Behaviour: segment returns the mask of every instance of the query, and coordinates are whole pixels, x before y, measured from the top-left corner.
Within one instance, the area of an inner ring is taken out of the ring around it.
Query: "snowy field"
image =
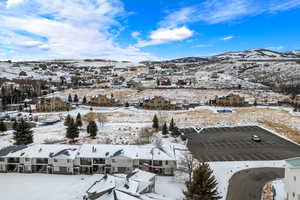
[[[177,126],[181,128],[188,127],[214,127],[229,126],[252,125],[258,125],[280,134],[291,139],[295,139],[294,142],[299,142],[300,137],[299,133],[300,129],[300,118],[299,113],[294,113],[291,108],[279,107],[261,107],[239,108],[227,108],[232,110],[233,113],[221,114],[216,111],[224,108],[220,107],[202,106],[189,110],[165,111],[144,110],[131,107],[127,108],[123,107],[94,107],[92,112],[87,106],[82,106],[69,112],[47,113],[33,113],[41,119],[56,117],[65,117],[69,114],[75,118],[79,112],[82,117],[90,112],[100,113],[107,119],[102,127],[98,122],[98,134],[95,140],[90,139],[86,131],[87,121],[84,121],[84,124],[80,132],[79,143],[102,143],[125,144],[134,144],[139,137],[139,133],[142,128],[152,127],[153,115],[157,115],[161,123],[168,122],[173,118]],[[38,126],[34,129],[34,143],[63,143],[67,142],[65,136],[66,132],[66,128],[63,124],[63,119],[61,122],[48,126]],[[0,135],[0,145],[2,146],[13,143],[12,138],[12,131],[8,131]]]

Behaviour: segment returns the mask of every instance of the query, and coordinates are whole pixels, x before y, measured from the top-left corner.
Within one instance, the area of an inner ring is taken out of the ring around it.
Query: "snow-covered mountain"
[[[249,50],[233,52],[229,52],[221,54],[212,57],[219,59],[275,59],[294,58],[300,58],[300,51],[280,52],[278,52],[266,49],[253,49]]]

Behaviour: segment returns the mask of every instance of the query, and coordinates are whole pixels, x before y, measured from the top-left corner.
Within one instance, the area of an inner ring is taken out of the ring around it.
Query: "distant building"
[[[90,105],[93,106],[118,106],[119,104],[117,100],[111,95],[111,96],[102,95],[98,95],[93,97],[92,97],[90,101]]]
[[[216,96],[214,100],[210,101],[210,104],[213,104],[219,106],[243,106],[247,105],[247,104],[244,97],[242,97],[239,95],[230,93],[232,94],[228,94],[230,95],[220,97]]]
[[[284,178],[286,193],[287,191],[287,200],[299,200],[300,198],[300,158],[292,158],[287,160],[286,159],[285,176],[285,180]]]
[[[171,104],[171,102],[167,99],[164,98],[160,96],[156,96],[152,98],[145,98],[141,104],[141,108],[142,107],[146,109],[163,110],[176,109],[176,106]]]

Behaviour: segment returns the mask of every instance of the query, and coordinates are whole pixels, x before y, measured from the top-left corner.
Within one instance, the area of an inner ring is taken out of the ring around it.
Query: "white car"
[[[252,140],[256,142],[261,142],[261,138],[260,137],[256,135],[252,135]]]

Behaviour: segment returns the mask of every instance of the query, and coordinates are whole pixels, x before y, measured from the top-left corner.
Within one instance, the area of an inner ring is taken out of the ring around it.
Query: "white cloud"
[[[220,38],[220,40],[224,40],[224,41],[233,39],[234,38],[236,37],[234,36],[225,36],[227,37]]]
[[[131,35],[132,37],[138,40],[140,40],[140,32],[134,31],[136,32],[132,32]]]
[[[275,51],[279,51],[284,49],[286,47],[282,46],[269,46],[271,47],[267,47],[267,49],[274,50]]]
[[[159,25],[162,27],[176,27],[187,22],[189,22],[193,20],[192,14],[196,12],[197,11],[195,7],[186,7],[184,8],[183,8],[174,12],[173,12],[165,17],[162,21],[159,22]]]
[[[300,0],[269,0],[265,1],[247,0],[206,0],[204,2],[187,7],[184,7],[174,11],[174,10],[162,20],[162,21],[158,23],[162,26],[166,26],[175,27],[179,25],[187,25],[185,24],[201,21],[205,22],[209,24],[214,24],[226,22],[235,20],[247,16],[252,16],[257,15],[263,13],[272,13],[280,11],[283,11],[295,8],[300,7]]]
[[[11,8],[11,7],[15,6],[24,2],[24,0],[7,0],[6,5],[7,8]]]
[[[81,0],[32,0],[23,3],[22,9],[12,8],[10,12],[0,12],[0,29],[6,30],[6,34],[0,37],[0,44],[4,41],[9,42],[9,47],[19,51],[18,57],[32,59],[32,56],[43,58],[70,58],[93,57],[102,57],[114,59],[131,60],[144,60],[152,57],[149,53],[143,52],[136,48],[130,46],[126,47],[121,47],[116,41],[117,31],[123,28],[119,21],[126,13],[124,10],[123,5],[119,0],[95,0],[91,1]],[[17,36],[21,40],[14,40],[12,36]],[[31,47],[26,50],[23,49]]]
[[[150,40],[148,41],[142,41],[138,42],[137,46],[140,47],[142,47],[154,45],[161,44],[173,41],[176,41],[183,40],[192,36],[193,35],[193,31],[184,26],[183,27],[173,28],[161,28],[151,32],[150,37],[149,35]]]

